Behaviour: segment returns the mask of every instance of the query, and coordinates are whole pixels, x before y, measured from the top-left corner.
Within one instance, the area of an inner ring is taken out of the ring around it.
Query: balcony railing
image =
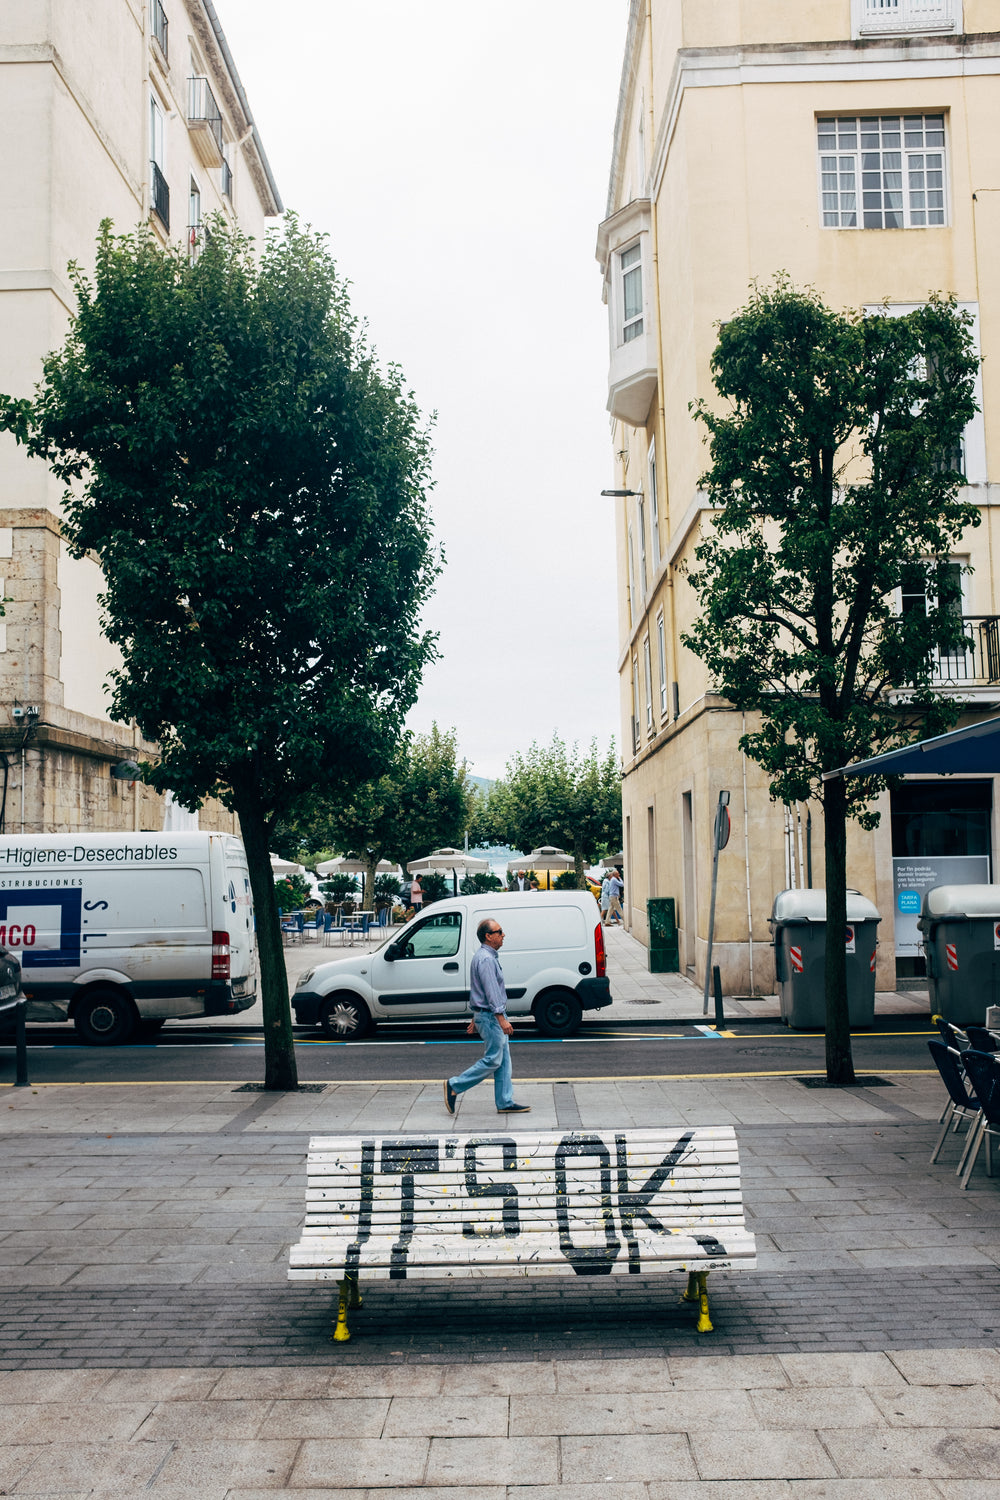
[[[153,38],[158,45],[166,61],[168,57],[168,31],[169,23],[161,0],[150,0],[150,12],[151,30]]]
[[[863,36],[892,33],[956,31],[961,29],[962,15],[961,0],[854,0],[855,34]]]
[[[963,632],[970,643],[966,648],[947,652],[938,651],[932,674],[934,684],[939,687],[970,688],[982,688],[1000,685],[1000,616],[962,615]]]
[[[152,208],[160,220],[165,230],[169,232],[170,224],[169,214],[170,198],[169,187],[159,165],[154,161],[150,163],[151,169],[151,186]]]
[[[222,115],[208,81],[204,76],[193,76],[189,80],[188,122],[197,151],[205,166],[220,167],[223,161],[223,126]]]

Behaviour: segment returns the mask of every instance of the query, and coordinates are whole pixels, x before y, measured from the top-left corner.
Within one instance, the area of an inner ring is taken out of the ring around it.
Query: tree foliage
[[[459,762],[455,730],[442,731],[435,723],[428,734],[406,734],[401,740],[391,766],[383,775],[358,787],[353,794],[326,810],[324,827],[335,846],[367,863],[366,890],[370,891],[375,866],[385,858],[405,868],[408,861],[428,853],[434,848],[461,845],[467,829],[473,800],[473,790],[464,760]]]
[[[710,435],[711,466],[701,482],[714,507],[713,530],[698,544],[692,579],[701,613],[684,642],[706,662],[719,690],[738,708],[760,711],[760,726],[742,738],[741,747],[769,773],[771,796],[789,802],[822,795],[826,824],[827,950],[827,1064],[831,1082],[852,1080],[842,934],[845,922],[847,816],[874,827],[870,801],[882,782],[821,778],[825,772],[953,723],[957,709],[933,687],[936,652],[961,651],[965,645],[951,552],[966,529],[979,523],[978,509],[958,498],[963,476],[951,463],[973,412],[976,364],[967,315],[939,296],[905,315],[837,313],[780,277],[772,289],[755,288],[748,305],[722,326],[711,366],[722,409],[698,401],[694,412]],[[899,591],[905,583],[908,595],[924,593],[927,607],[899,610]]]
[[[578,886],[584,885],[584,867],[622,841],[621,773],[613,744],[601,756],[595,740],[584,755],[555,735],[547,747],[534,742],[526,754],[517,753],[508,763],[503,776],[493,784],[481,813],[483,841],[504,843],[526,851],[546,843],[573,853]]]
[[[256,256],[253,245],[220,218],[198,260],[158,245],[148,228],[120,238],[102,226],[93,281],[71,268],[78,306],[64,347],[48,358],[34,399],[2,402],[0,420],[65,483],[65,535],[74,556],[95,552],[105,573],[104,628],[124,657],[113,679],[111,717],[138,725],[161,749],[145,778],[191,808],[213,794],[238,813],[250,864],[260,945],[268,1088],[295,1086],[288,998],[267,849],[271,830],[302,807],[315,787],[348,788],[379,773],[389,760],[434,644],[430,636],[390,627],[414,616],[430,592],[439,564],[428,540],[429,439],[397,368],[379,369],[324,243],[289,216]]]

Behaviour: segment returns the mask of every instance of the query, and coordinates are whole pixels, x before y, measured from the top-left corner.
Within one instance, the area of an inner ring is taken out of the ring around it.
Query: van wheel
[[[126,1042],[132,1035],[136,1025],[135,1011],[128,999],[111,990],[100,990],[88,994],[77,1004],[74,1014],[74,1025],[82,1039],[92,1045],[117,1045]]]
[[[579,1029],[582,1017],[582,1007],[577,997],[568,991],[554,990],[540,997],[533,1007],[533,1012],[539,1029],[547,1036],[562,1037],[575,1035]]]
[[[357,1040],[364,1036],[371,1028],[371,1016],[365,1004],[354,996],[343,994],[329,997],[321,1007],[319,1015],[320,1025],[328,1037],[343,1041]]]

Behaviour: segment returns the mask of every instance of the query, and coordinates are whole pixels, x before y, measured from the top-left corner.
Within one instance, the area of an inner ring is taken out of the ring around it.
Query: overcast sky
[[[441,660],[428,670],[410,725],[456,727],[460,751],[478,775],[497,776],[513,752],[554,734],[583,743],[619,738],[613,504],[598,494],[612,478],[607,402],[607,323],[594,247],[604,208],[628,6],[625,0],[266,0],[215,0],[285,205],[324,232],[381,359],[399,363],[423,411],[436,413],[433,514],[447,564],[424,622],[440,635]]]

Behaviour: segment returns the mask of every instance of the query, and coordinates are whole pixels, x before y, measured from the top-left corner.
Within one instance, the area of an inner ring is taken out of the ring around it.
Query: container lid
[[[981,884],[943,885],[932,888],[924,894],[922,916],[940,919],[950,917],[979,917],[1000,919],[1000,886]]]
[[[810,888],[800,888],[779,892],[774,899],[771,923],[783,923],[795,921],[826,922],[826,893],[824,889]],[[881,921],[880,914],[873,903],[856,891],[849,889],[847,893],[847,921],[854,923],[870,920]]]

